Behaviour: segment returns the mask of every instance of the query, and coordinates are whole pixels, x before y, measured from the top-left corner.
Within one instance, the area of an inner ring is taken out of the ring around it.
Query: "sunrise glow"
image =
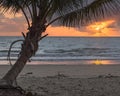
[[[120,36],[119,27],[118,25],[118,27],[114,26],[115,27],[109,27],[114,25],[116,24],[117,26],[117,21],[116,19],[112,19],[110,20],[109,20],[98,22],[93,23],[87,26],[80,26],[80,28],[69,27],[71,28],[61,26],[57,26],[53,25],[55,26],[50,25],[47,29],[45,33],[48,33],[50,37],[51,36],[72,36],[76,37],[80,36],[85,37],[95,37],[112,36]],[[7,13],[2,16],[4,17],[1,17],[1,21],[0,22],[1,22],[0,31],[0,36],[19,36],[23,35],[20,33],[22,32],[26,33],[28,31],[27,28],[27,24],[24,17],[23,18],[22,14],[17,14],[14,16],[13,14]]]
[[[107,20],[109,21],[96,22],[92,24],[87,27],[88,29],[94,32],[93,36],[109,36],[110,35],[109,32],[111,31],[109,27],[111,24],[115,23],[115,20]]]

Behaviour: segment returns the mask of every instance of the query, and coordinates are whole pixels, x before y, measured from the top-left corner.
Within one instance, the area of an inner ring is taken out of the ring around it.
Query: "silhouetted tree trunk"
[[[43,27],[39,26],[35,27],[37,26],[32,26],[29,30],[29,32],[25,35],[27,36],[23,35],[23,36],[25,40],[24,39],[23,43],[21,47],[21,50],[20,55],[16,62],[13,66],[5,75],[0,81],[0,96],[22,96],[21,94],[19,95],[10,95],[7,93],[11,92],[15,92],[12,94],[16,93],[14,94],[19,94],[19,91],[15,91],[15,88],[14,91],[8,87],[11,87],[13,83],[16,79],[19,74],[22,70],[29,59],[34,55],[35,55],[35,54],[38,49],[38,44],[39,42],[42,38],[47,36],[48,35],[42,36],[41,37],[42,33],[43,32],[44,32],[46,28],[45,29],[45,24]],[[4,90],[4,92],[2,88],[6,89]],[[8,95],[5,95],[6,94]]]

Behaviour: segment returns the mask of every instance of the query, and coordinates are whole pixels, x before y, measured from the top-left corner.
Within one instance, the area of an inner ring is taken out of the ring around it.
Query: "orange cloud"
[[[19,17],[17,18],[24,16],[20,13],[17,13],[14,15],[15,14],[10,11],[7,12],[5,12],[4,15],[5,18],[12,19],[16,17]]]
[[[115,32],[114,28],[115,30],[114,26],[113,28],[109,27],[112,26],[115,22],[116,24],[116,20],[107,20],[109,21],[105,21],[94,23],[88,26],[87,29],[91,32],[92,36],[115,36],[119,34],[120,36],[120,33],[116,32],[117,30]]]
[[[71,28],[60,26],[61,27],[57,26],[49,26],[46,31],[49,35],[50,36],[88,36],[86,37],[91,36],[120,36],[120,34],[119,29],[120,31],[119,24],[118,26],[114,26],[120,21],[114,20],[108,20],[106,21],[105,21],[94,23],[88,26],[79,27],[81,28],[79,29],[75,28],[71,27]],[[1,15],[0,18],[1,19],[0,22],[0,36],[21,36],[21,32],[27,32],[27,26],[24,18],[21,14],[17,14],[15,18],[14,15],[9,15],[7,12],[5,15]]]
[[[100,36],[98,37],[105,36],[120,36],[119,28],[118,28],[115,26],[113,25],[115,25],[117,21],[115,20],[106,20],[108,21],[96,22],[88,26],[81,27],[80,29],[73,28],[61,27],[51,27],[53,26],[48,27],[47,31],[45,32],[49,33],[49,36],[88,36],[86,37],[91,36],[98,36],[96,37]]]
[[[55,27],[49,26],[47,30],[46,31],[47,34],[48,32],[49,36],[88,36],[89,34],[89,32],[84,32],[77,30],[74,28],[62,27],[64,26],[59,27]]]

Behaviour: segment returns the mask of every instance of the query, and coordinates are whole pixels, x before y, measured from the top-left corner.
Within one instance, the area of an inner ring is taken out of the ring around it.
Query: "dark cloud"
[[[0,32],[21,32],[25,30],[25,22],[26,24],[24,17],[22,17],[16,18],[18,17],[13,18],[9,19],[11,18],[6,18],[5,16],[1,14],[0,17],[1,21],[0,19]]]

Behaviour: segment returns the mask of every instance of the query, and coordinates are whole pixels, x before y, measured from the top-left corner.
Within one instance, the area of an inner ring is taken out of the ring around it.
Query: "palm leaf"
[[[95,0],[92,2],[88,4],[84,4],[89,0],[0,0],[0,7],[5,10],[3,11],[5,12],[9,10],[10,10],[15,13],[20,11],[21,9],[24,14],[27,20],[27,22],[31,22],[28,19],[29,15],[31,15],[31,19],[33,23],[34,20],[35,22],[37,15],[40,19],[41,20],[36,22],[43,22],[45,18],[51,22],[47,24],[49,25],[54,22],[58,20],[58,21],[61,25],[70,26],[74,26],[79,25],[88,24],[95,21],[103,19],[104,17],[112,15],[118,13],[120,8],[120,1],[118,0]],[[26,11],[27,10],[29,11]],[[30,24],[29,25],[30,27]]]
[[[57,19],[59,23],[59,24],[67,26],[85,25],[95,21],[98,21],[104,19],[104,18],[115,14],[115,15],[119,13],[120,11],[120,1],[118,0],[94,0],[93,2],[87,5],[82,7],[82,8],[75,10],[74,9],[70,12],[66,13],[62,12],[65,14],[57,14],[58,16],[55,20],[51,21],[48,25],[56,21]]]

